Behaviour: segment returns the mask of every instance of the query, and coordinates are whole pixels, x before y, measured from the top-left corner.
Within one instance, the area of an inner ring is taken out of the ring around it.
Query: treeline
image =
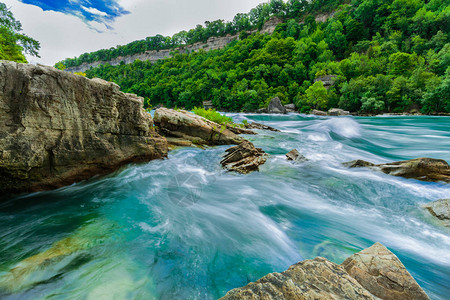
[[[169,107],[184,107],[189,109],[201,105],[203,100],[211,100],[216,108],[231,111],[252,111],[265,106],[272,97],[277,96],[286,104],[293,103],[303,112],[313,109],[326,109],[338,107],[355,112],[377,113],[382,112],[403,112],[415,108],[425,113],[436,112],[450,112],[450,9],[449,0],[354,0],[338,7],[333,16],[323,23],[316,23],[313,16],[306,17],[300,24],[296,18],[285,18],[286,22],[278,25],[273,35],[254,34],[244,39],[232,43],[224,49],[206,52],[202,51],[190,54],[177,54],[172,58],[160,61],[153,65],[148,62],[137,61],[132,64],[113,67],[107,65],[87,71],[87,77],[98,77],[118,83],[124,91],[138,94],[146,98],[146,105],[162,104]],[[282,7],[291,7],[294,2],[303,5],[301,11],[318,12],[324,1],[314,0],[309,4],[298,1],[282,2]],[[327,75],[334,75],[334,84],[327,90],[316,78]]]
[[[126,56],[141,53],[151,50],[171,49],[186,45],[190,45],[199,42],[205,42],[211,37],[217,37],[236,34],[255,29],[260,29],[263,25],[270,17],[275,15],[284,18],[295,18],[311,11],[325,11],[333,9],[339,1],[335,0],[327,1],[323,0],[319,1],[315,1],[314,5],[310,5],[307,0],[290,0],[286,3],[281,0],[271,0],[270,2],[261,4],[254,8],[248,13],[238,13],[231,22],[225,22],[224,20],[206,21],[204,25],[198,25],[193,29],[176,33],[172,37],[159,35],[148,37],[143,40],[134,41],[126,45],[121,45],[108,49],[104,49],[89,53],[85,53],[75,58],[68,58],[56,64],[61,68],[78,66],[84,63],[90,63],[98,61],[109,61],[120,56]]]

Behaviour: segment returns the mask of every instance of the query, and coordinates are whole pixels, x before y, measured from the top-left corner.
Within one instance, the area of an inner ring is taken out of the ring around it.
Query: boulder
[[[154,118],[155,125],[157,126],[160,133],[165,136],[178,139],[184,142],[188,141],[194,144],[201,145],[219,145],[238,144],[245,140],[228,129],[225,125],[221,125],[213,122],[193,113],[183,110],[177,110],[165,108],[160,108],[155,111]]]
[[[277,129],[264,124],[256,123],[257,122],[253,122],[245,125],[246,128],[254,129],[267,130],[276,132],[280,132],[281,131]]]
[[[286,154],[287,160],[297,162],[303,162],[309,160],[301,154],[299,153],[297,149],[294,149],[292,150]]]
[[[384,300],[396,300],[411,299],[424,300],[429,298],[406,269],[399,259],[390,251],[380,243],[375,243],[374,245],[347,258],[342,264],[348,274],[354,278],[367,290],[372,294]]]
[[[408,272],[398,258],[381,244],[377,243],[370,247],[347,258],[341,266],[321,257],[317,257],[312,260],[306,260],[293,265],[288,270],[281,273],[271,273],[243,287],[230,290],[221,300],[242,300],[265,299],[269,300],[296,299],[381,299],[391,300],[410,299],[429,299],[425,293]]]
[[[56,188],[98,175],[109,173],[127,163],[144,161],[166,157],[168,149],[166,140],[155,132],[151,115],[143,111],[143,99],[135,95],[122,93],[116,84],[99,79],[90,79],[49,67],[0,61],[0,194],[11,192],[28,192]]]
[[[357,160],[345,163],[343,165],[351,168],[356,167],[369,167],[373,169],[378,170],[390,175],[416,179],[424,181],[439,181],[450,182],[450,167],[445,160],[429,158],[418,158],[416,159],[408,160],[376,165],[372,163],[361,160]]]
[[[295,104],[291,104],[293,103],[289,104],[288,104],[284,106],[287,112],[295,112],[296,110]]]
[[[426,209],[435,217],[442,221],[445,226],[450,227],[450,199],[442,199],[435,201],[422,206],[422,207]]]
[[[261,149],[256,147],[249,141],[245,140],[245,141],[238,145],[230,148],[226,150],[226,154],[220,164],[226,169],[240,173],[244,174],[259,170],[259,166],[265,163],[268,155]]]
[[[281,273],[271,273],[254,282],[250,283],[244,287],[234,289],[228,292],[221,300],[245,300],[262,299],[271,300],[294,299],[304,300],[311,299],[373,299],[377,299],[366,290],[353,278],[346,273],[344,268],[324,258],[318,257],[312,260],[306,260],[291,266],[288,270]]]
[[[311,114],[321,116],[326,116],[328,115],[327,112],[314,109],[309,113]]]
[[[344,111],[346,110],[335,108],[333,108],[328,111],[328,115],[333,116],[346,116],[350,115],[350,112],[348,111]]]
[[[274,97],[270,102],[267,109],[267,113],[275,113],[286,114],[286,108],[283,106],[279,97]]]

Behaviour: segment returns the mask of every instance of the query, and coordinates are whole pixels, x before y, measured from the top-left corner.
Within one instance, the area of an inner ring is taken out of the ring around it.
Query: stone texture
[[[246,126],[246,128],[254,129],[267,130],[276,132],[280,132],[281,131],[277,129],[267,125],[254,122],[244,125]]]
[[[253,131],[245,128],[244,128],[237,126],[235,126],[229,125],[227,123],[226,127],[227,129],[236,134],[246,134],[255,135],[258,134]]]
[[[167,141],[153,130],[152,117],[143,110],[143,99],[134,95],[122,93],[116,84],[97,79],[92,80],[48,67],[13,63],[0,60],[0,193],[33,191],[55,188],[88,178],[94,175],[108,173],[129,162],[146,161],[167,156]]]
[[[450,199],[439,199],[441,200],[434,201],[422,206],[422,207],[426,209],[435,217],[442,221],[445,226],[450,227]]]
[[[303,162],[309,160],[301,154],[299,153],[297,149],[294,149],[292,150],[286,154],[287,160],[292,161],[299,162]]]
[[[267,154],[261,149],[256,147],[250,142],[245,140],[245,141],[238,145],[230,148],[226,150],[226,154],[221,162],[221,165],[228,170],[233,171],[244,174],[249,173],[253,171],[257,171],[260,165],[264,164],[267,159]]]
[[[296,110],[295,104],[291,103],[292,104],[288,104],[284,106],[287,112],[295,112]]]
[[[318,257],[312,260],[306,260],[291,266],[288,270],[281,273],[272,273],[265,276],[255,282],[251,283],[244,287],[231,290],[225,296],[220,299],[224,300],[253,300],[259,299],[272,300],[295,299],[301,300],[312,299],[376,299],[353,278],[347,274],[342,267],[321,257]]]
[[[345,163],[342,165],[349,167],[369,167],[373,169],[378,170],[390,175],[416,179],[424,181],[439,181],[450,182],[450,167],[445,160],[429,158],[418,158],[416,159],[408,160],[376,165],[362,160],[357,160]]]
[[[314,110],[311,111],[310,114],[321,116],[326,116],[328,115],[327,112],[314,109]]]
[[[333,116],[347,116],[351,114],[349,113],[351,112],[347,111],[341,109],[335,108],[333,108],[328,111],[328,115]]]
[[[183,110],[176,110],[165,108],[160,108],[155,111],[154,118],[155,125],[158,127],[158,131],[165,136],[191,142],[191,143],[199,145],[219,145],[238,144],[245,140],[232,132],[224,125],[223,126],[213,122],[193,113]]]
[[[422,300],[430,299],[409,273],[401,262],[396,256],[380,243],[377,243],[372,246],[347,258],[342,264],[348,274],[354,278],[366,289],[375,296],[385,300],[395,300],[412,299]]]
[[[284,114],[286,113],[286,109],[281,103],[281,99],[280,101],[279,97],[274,97],[270,102],[267,109],[267,113],[279,113]]]

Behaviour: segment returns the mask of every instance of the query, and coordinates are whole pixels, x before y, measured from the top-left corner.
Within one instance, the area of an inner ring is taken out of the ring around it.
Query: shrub
[[[213,109],[209,109],[207,110],[203,108],[199,108],[195,107],[192,111],[192,112],[209,120],[216,123],[225,125],[228,124],[233,124],[233,122],[232,118],[222,115],[220,113]]]

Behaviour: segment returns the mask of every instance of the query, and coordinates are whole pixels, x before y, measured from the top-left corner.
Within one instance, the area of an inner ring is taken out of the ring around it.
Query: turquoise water
[[[0,299],[214,299],[224,295],[230,289],[244,285],[270,272],[281,271],[300,260],[323,256],[339,264],[348,256],[379,241],[397,254],[407,268],[432,299],[447,299],[450,292],[450,232],[420,208],[422,204],[450,196],[450,185],[399,178],[364,169],[345,169],[340,163],[355,159],[363,159],[376,163],[426,156],[450,161],[450,117],[314,117],[290,114],[286,116],[230,114],[234,119],[262,122],[277,128],[283,132],[258,131],[259,135],[246,137],[272,155],[258,171],[247,175],[228,173],[221,169],[219,162],[227,146],[209,148],[205,150],[185,148],[170,152],[169,159],[129,166],[109,176],[90,180],[54,191],[23,195],[12,199],[4,199],[0,207]],[[294,164],[285,160],[284,154],[295,147],[310,160],[302,164]]]

